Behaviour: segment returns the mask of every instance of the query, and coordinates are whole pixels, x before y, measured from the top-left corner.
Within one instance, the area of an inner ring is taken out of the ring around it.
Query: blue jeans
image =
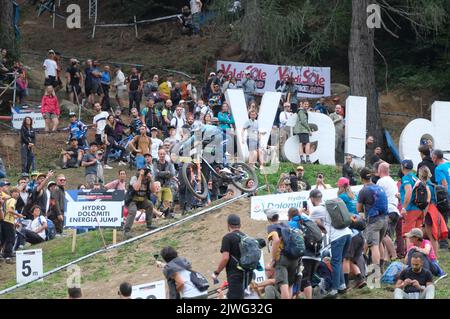
[[[331,263],[333,271],[332,274],[332,290],[338,290],[341,285],[345,284],[344,275],[342,269],[343,261],[343,257],[347,251],[350,245],[351,241],[351,235],[346,235],[332,242],[331,243]]]

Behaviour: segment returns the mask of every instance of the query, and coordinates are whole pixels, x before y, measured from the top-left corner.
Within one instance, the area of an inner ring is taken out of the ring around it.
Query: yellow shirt
[[[167,82],[164,82],[159,85],[159,91],[163,93],[164,93],[169,99],[171,95],[170,88]]]
[[[12,198],[6,201],[6,211],[4,212],[5,216],[4,217],[4,221],[9,223],[14,224],[15,222],[15,218],[14,214],[10,212],[11,210],[15,211],[16,203],[17,202],[16,199]]]

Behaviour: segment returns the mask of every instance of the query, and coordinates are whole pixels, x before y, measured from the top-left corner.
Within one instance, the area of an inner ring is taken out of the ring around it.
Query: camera
[[[318,174],[318,176],[316,176],[320,179],[323,179],[323,174]]]

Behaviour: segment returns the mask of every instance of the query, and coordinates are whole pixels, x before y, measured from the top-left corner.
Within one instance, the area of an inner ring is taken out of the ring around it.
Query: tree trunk
[[[244,5],[245,14],[243,18],[243,25],[244,27],[241,31],[242,35],[241,37],[242,49],[245,53],[246,59],[256,61],[260,58],[263,51],[263,48],[260,33],[263,28],[258,27],[261,23],[261,9],[259,4],[259,0],[245,0]]]
[[[10,52],[12,57],[17,57],[18,53],[18,48],[15,37],[15,33],[13,25],[13,2],[10,0],[0,0],[0,48],[6,48]]]
[[[349,49],[348,53],[349,57],[349,71],[351,95],[367,97],[367,127],[368,135],[374,136],[375,140],[375,146],[383,146],[383,133],[375,79],[374,60],[374,35],[375,29],[367,27],[367,6],[374,2],[371,0],[352,0],[352,18]]]

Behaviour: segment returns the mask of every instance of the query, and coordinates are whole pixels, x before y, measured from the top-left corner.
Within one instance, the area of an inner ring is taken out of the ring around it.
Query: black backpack
[[[190,280],[199,291],[203,292],[209,289],[209,285],[208,281],[205,276],[198,272],[191,270],[190,271]]]
[[[421,210],[423,210],[429,205],[428,198],[427,185],[423,182],[418,182],[414,187],[413,191],[414,199],[413,203]]]
[[[246,271],[253,271],[258,267],[261,256],[261,251],[260,247],[259,242],[255,239],[246,235],[237,234],[240,239],[239,247],[241,256],[239,260],[232,256],[238,263],[241,268]]]
[[[447,187],[440,185],[435,185],[435,186],[436,206],[441,214],[445,214],[449,211],[448,192]]]
[[[294,229],[289,227],[289,225],[284,224],[280,224],[281,235],[284,247],[282,251],[283,255],[292,260],[295,259],[300,258],[304,256],[306,247],[304,242],[303,235],[300,229]]]
[[[300,219],[299,224],[300,229],[303,231],[304,237],[305,246],[307,250],[316,253],[322,248],[322,232],[318,226],[314,221],[310,220],[304,220]]]

